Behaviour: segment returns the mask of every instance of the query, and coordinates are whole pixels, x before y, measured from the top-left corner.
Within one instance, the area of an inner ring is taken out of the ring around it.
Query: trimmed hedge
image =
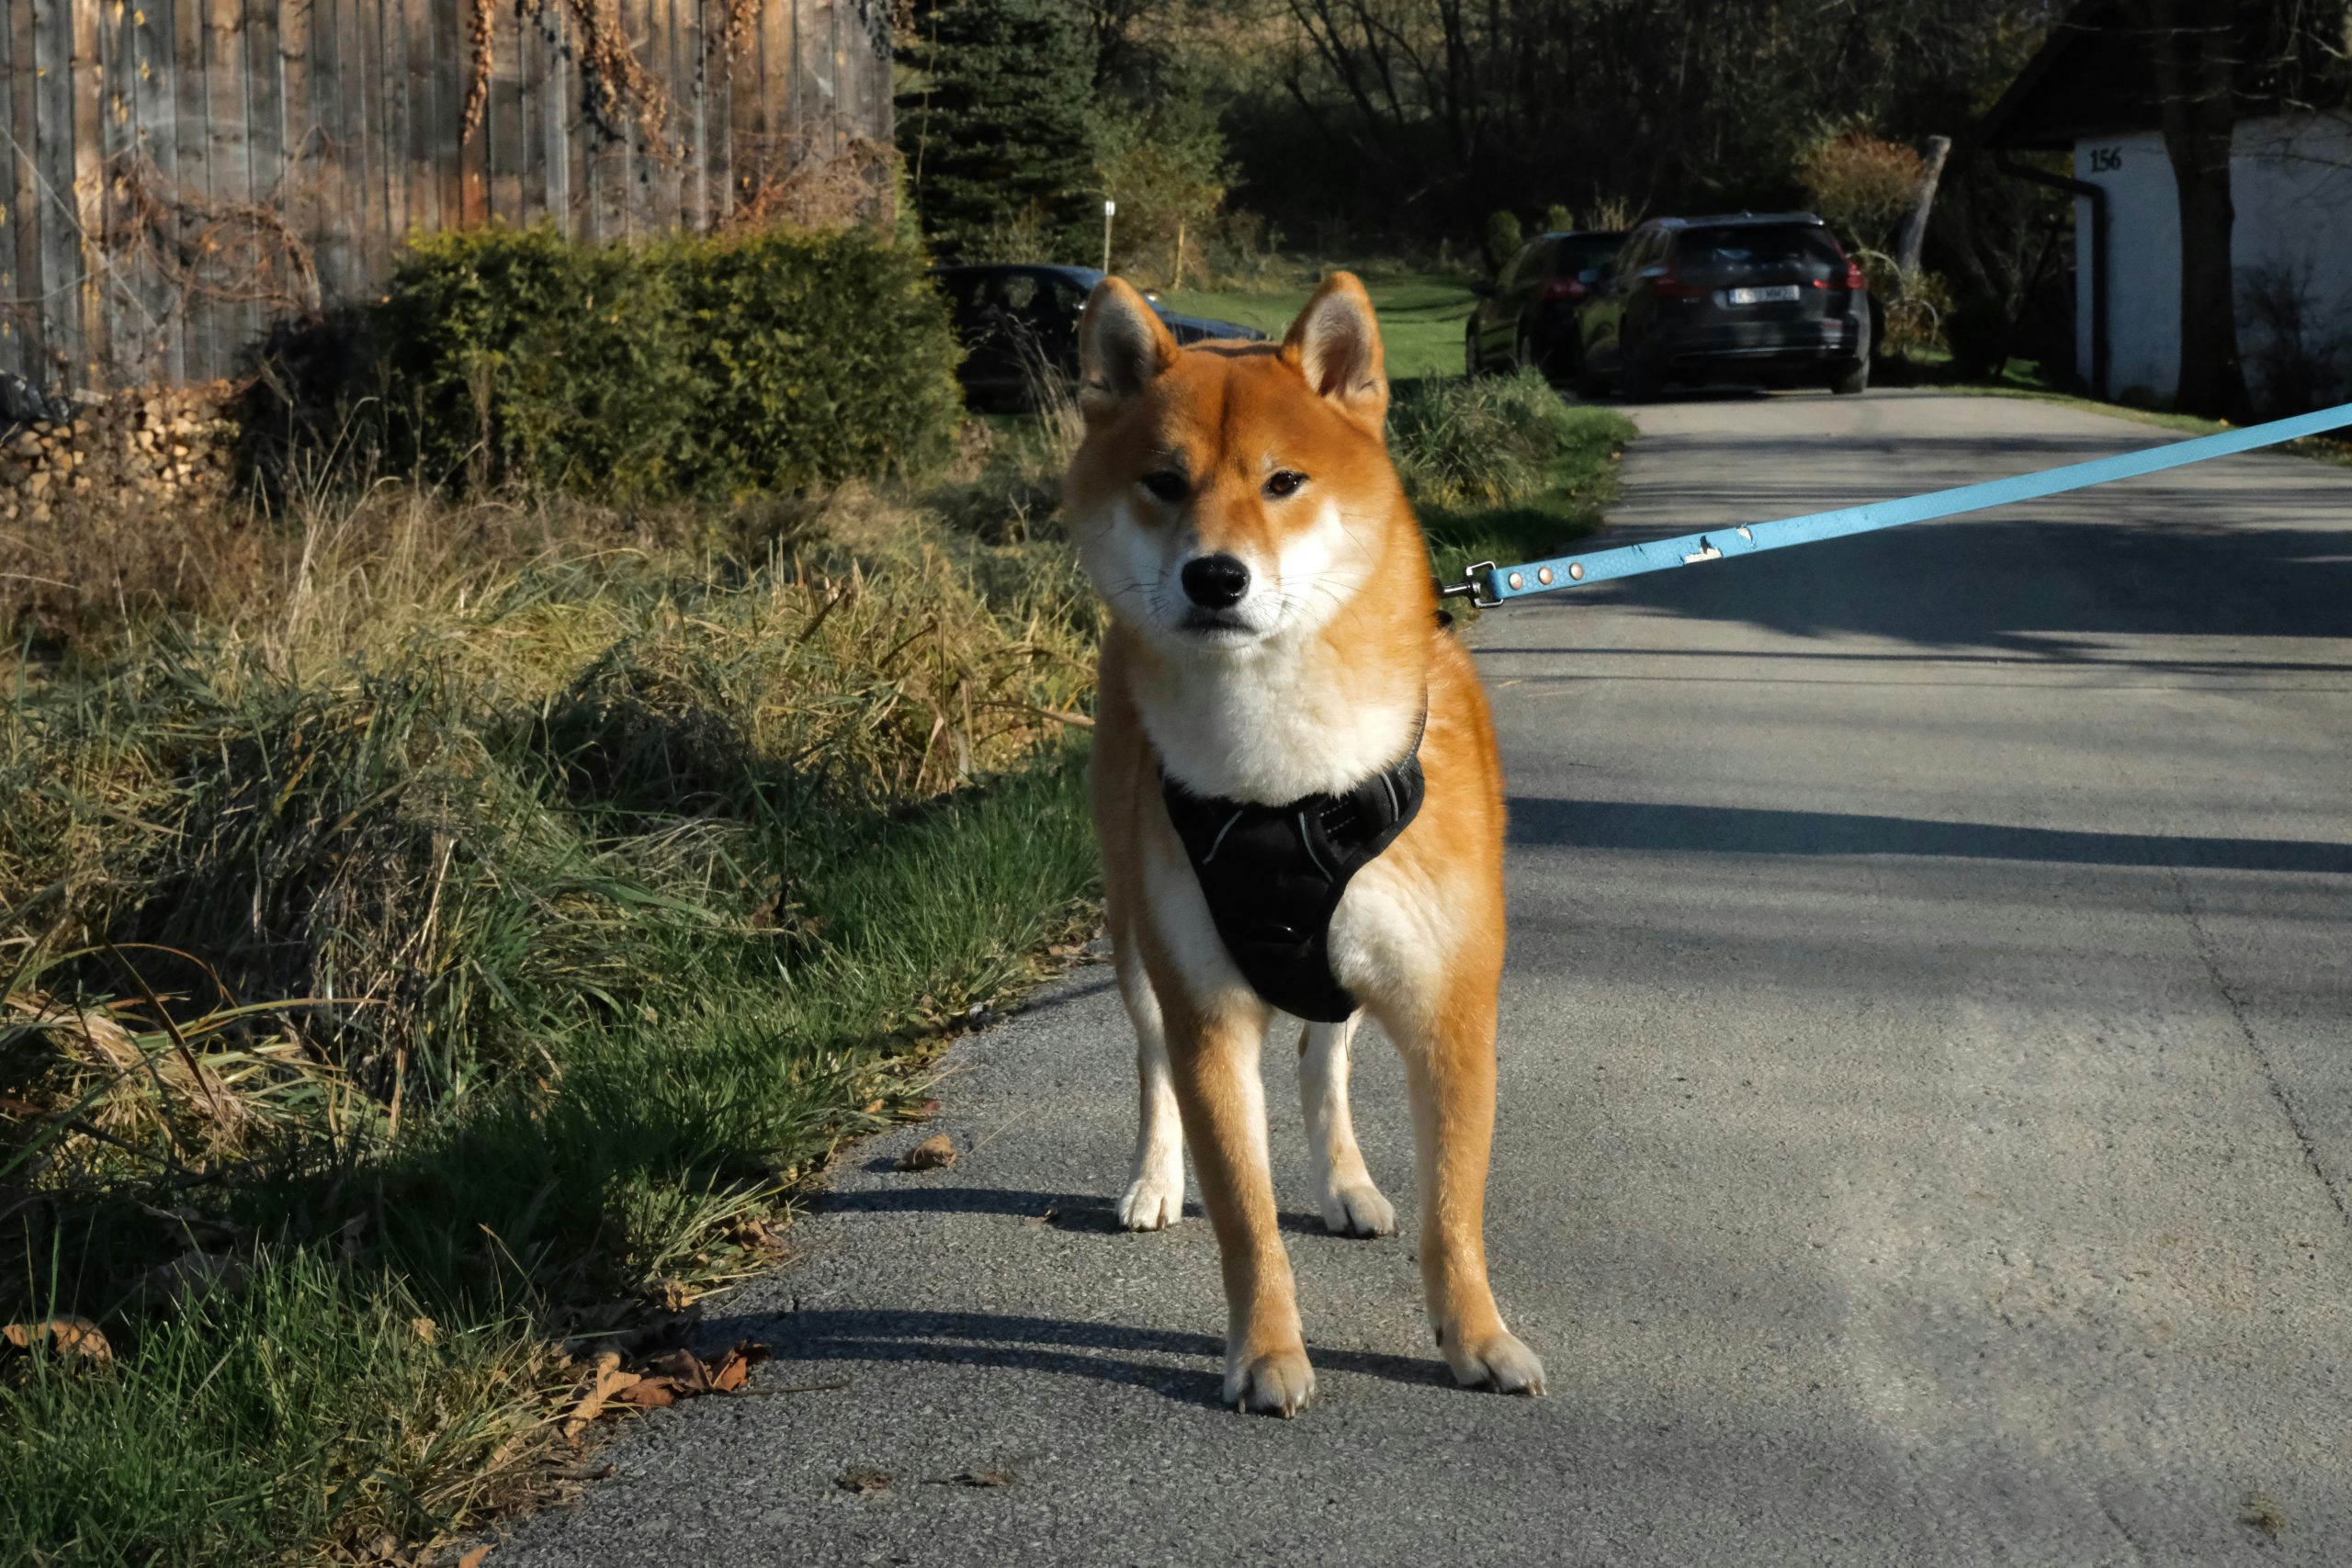
[[[578,244],[544,227],[525,231],[493,229],[420,237],[373,321],[394,455],[429,479],[556,486],[615,500],[732,496],[931,467],[950,453],[962,403],[953,371],[958,355],[944,300],[926,276],[924,257],[862,231],[675,238],[643,246]]]

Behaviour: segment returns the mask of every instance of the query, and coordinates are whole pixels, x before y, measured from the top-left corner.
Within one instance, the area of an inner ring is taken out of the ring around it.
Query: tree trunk
[[[1928,138],[1928,150],[1912,197],[1912,206],[1899,235],[1895,258],[1898,274],[1906,291],[1918,271],[1929,214],[1951,142],[1951,138],[1939,135]]]
[[[2236,108],[2231,0],[2145,0],[2136,8],[2148,29],[2164,138],[2176,181],[2180,225],[2179,375],[2174,405],[2184,412],[2242,423],[2250,415],[2250,400],[2239,353],[2233,278],[2232,238],[2234,219],[2230,164]]]

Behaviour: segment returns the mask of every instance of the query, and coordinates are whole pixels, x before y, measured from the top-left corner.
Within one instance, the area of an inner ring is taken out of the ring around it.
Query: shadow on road
[[[2206,484],[2135,484],[1983,517],[1932,523],[1700,569],[1623,580],[1536,604],[1607,604],[1651,615],[1748,623],[1792,637],[1872,636],[1923,648],[2002,649],[2060,661],[2113,652],[2098,639],[2146,636],[2352,637],[2352,480],[2319,466],[2303,463],[2236,491]],[[1907,441],[1887,454],[1884,485],[1858,491],[1849,466],[1810,484],[1781,444],[1758,439],[1753,471],[1798,478],[1654,485],[1638,524],[1612,530],[1607,544],[1781,517],[1907,493],[1919,477],[1967,471],[1934,440]],[[2092,455],[2079,438],[2005,448],[2004,471],[2018,471]],[[1739,441],[1710,440],[1710,463],[1734,454]],[[1645,459],[1671,474],[1671,454],[1649,450]],[[2076,508],[2074,520],[2052,519],[2051,506]]]
[[[749,1337],[769,1345],[779,1359],[789,1360],[877,1363],[923,1362],[1049,1372],[1150,1389],[1182,1403],[1215,1406],[1221,1404],[1224,1344],[1208,1334],[1017,1314],[946,1311],[815,1311],[744,1315],[707,1324],[711,1337]],[[1308,1355],[1318,1370],[1359,1374],[1417,1386],[1453,1387],[1451,1373],[1442,1361],[1308,1345]]]
[[[2352,875],[2352,844],[2306,840],[2133,834],[1966,823],[1894,816],[1519,796],[1509,801],[1511,843],[1569,848],[1790,855],[1898,855],[2136,867],[2231,870]]]

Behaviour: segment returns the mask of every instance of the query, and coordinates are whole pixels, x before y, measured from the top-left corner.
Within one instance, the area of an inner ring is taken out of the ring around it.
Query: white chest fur
[[[1295,647],[1278,639],[1250,648],[1182,661],[1158,661],[1135,672],[1134,693],[1143,725],[1163,765],[1177,780],[1197,794],[1271,804],[1348,789],[1398,760],[1421,722],[1423,695],[1418,686],[1404,691],[1382,690],[1317,641]]]

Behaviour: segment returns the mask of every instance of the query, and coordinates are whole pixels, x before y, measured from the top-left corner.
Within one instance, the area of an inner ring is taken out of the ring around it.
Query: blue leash
[[[1467,596],[1478,607],[1491,607],[1520,597],[1993,508],[2150,474],[2352,425],[2352,402],[2337,407],[2131,453],[1901,499],[1651,541],[1593,552],[1503,567],[1487,560],[1465,568],[1461,583],[1440,586],[1441,596]]]

